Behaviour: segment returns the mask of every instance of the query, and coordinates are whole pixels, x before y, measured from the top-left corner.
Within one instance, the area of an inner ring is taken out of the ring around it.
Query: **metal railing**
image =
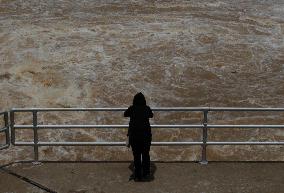
[[[0,144],[0,150],[7,148],[10,146],[10,140],[9,129],[8,116],[8,112],[0,112],[0,116],[3,117],[4,123],[4,127],[0,126],[0,133],[5,132],[5,140],[6,138],[5,144]]]
[[[50,141],[44,142],[38,140],[38,129],[59,129],[82,128],[127,128],[129,125],[39,125],[37,119],[37,113],[40,112],[77,111],[125,111],[127,108],[13,108],[10,112],[11,140],[12,144],[16,146],[34,146],[34,160],[38,162],[38,147],[41,146],[125,146],[125,142],[48,142]],[[194,142],[193,141],[173,142],[153,142],[150,144],[157,146],[166,146],[177,145],[181,146],[186,145],[202,145],[202,158],[200,162],[202,164],[207,164],[206,149],[208,145],[284,145],[284,142],[278,141],[267,141],[265,142],[261,141],[257,142],[253,141],[239,141],[235,142],[229,141],[225,142],[219,141],[208,141],[207,139],[208,129],[213,128],[284,128],[284,125],[212,125],[208,124],[208,113],[211,111],[280,111],[284,112],[284,108],[239,108],[205,107],[200,108],[190,107],[171,107],[167,108],[152,108],[153,111],[165,111],[169,112],[180,111],[192,112],[195,111],[199,112],[203,112],[203,120],[201,124],[195,125],[190,124],[174,125],[151,125],[152,128],[198,128],[202,129],[202,141],[198,141]],[[15,139],[15,129],[33,129],[34,137],[32,142],[17,142]],[[31,112],[33,116],[33,125],[16,125],[14,117],[16,112]]]

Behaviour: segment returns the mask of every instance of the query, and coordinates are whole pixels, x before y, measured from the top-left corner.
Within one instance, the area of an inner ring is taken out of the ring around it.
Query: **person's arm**
[[[124,117],[130,117],[131,113],[131,108],[132,110],[131,106],[129,107],[128,108],[124,113]],[[129,136],[130,131],[130,127],[128,127],[127,136]]]
[[[153,118],[153,113],[150,107],[148,107],[148,116],[149,118]]]
[[[124,113],[124,117],[130,117],[131,111],[131,106],[129,107],[128,108]]]

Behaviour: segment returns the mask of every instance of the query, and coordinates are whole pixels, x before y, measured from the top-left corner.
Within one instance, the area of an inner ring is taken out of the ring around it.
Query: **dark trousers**
[[[150,152],[151,139],[149,138],[137,138],[135,139],[134,139],[131,145],[134,159],[134,163],[135,171],[134,169],[135,175],[137,178],[150,174],[150,159],[149,150]],[[141,159],[142,156],[142,161]]]

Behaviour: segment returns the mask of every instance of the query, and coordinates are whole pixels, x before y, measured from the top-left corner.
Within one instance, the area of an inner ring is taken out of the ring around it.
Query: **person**
[[[132,149],[134,160],[134,181],[140,181],[144,179],[150,178],[150,157],[149,153],[152,139],[151,127],[148,119],[153,117],[152,111],[150,107],[146,105],[146,101],[144,95],[140,92],[134,96],[133,101],[133,105],[129,106],[127,110],[124,113],[124,117],[130,117],[129,127],[127,135],[129,138],[129,143]],[[141,155],[142,157],[142,164],[141,161]]]

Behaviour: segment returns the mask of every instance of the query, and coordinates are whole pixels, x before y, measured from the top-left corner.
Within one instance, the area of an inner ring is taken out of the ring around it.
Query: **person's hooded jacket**
[[[130,136],[145,135],[145,134],[150,136],[151,134],[151,127],[148,119],[153,117],[153,115],[152,111],[150,107],[146,105],[146,101],[144,95],[140,92],[135,95],[133,99],[133,105],[132,105],[124,112],[124,116],[126,117],[130,117],[129,127],[127,135]]]

